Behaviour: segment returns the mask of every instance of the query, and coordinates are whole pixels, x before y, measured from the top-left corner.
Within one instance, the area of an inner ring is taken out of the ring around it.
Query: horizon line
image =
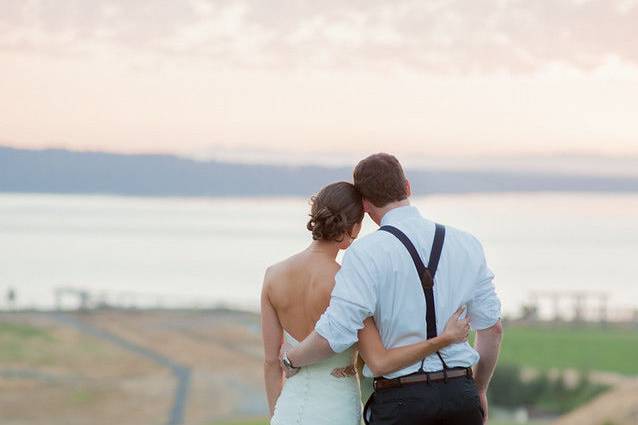
[[[577,150],[564,149],[548,152],[541,152],[533,150],[520,151],[516,153],[506,152],[499,154],[477,152],[459,155],[448,153],[443,153],[427,155],[427,158],[438,159],[466,159],[470,158],[483,159],[552,159],[561,158],[576,159],[580,158],[589,159],[638,159],[638,151],[630,153],[617,153],[588,150]],[[212,154],[191,153],[189,154],[174,150],[152,150],[144,149],[130,150],[113,149],[92,146],[87,148],[75,147],[54,143],[44,146],[23,146],[17,145],[7,140],[0,139],[0,148],[30,151],[65,151],[79,153],[97,153],[130,156],[142,156],[147,155],[170,156],[201,161],[221,161]],[[356,152],[348,151],[321,151],[307,152],[297,156],[295,152],[285,152],[281,150],[252,147],[243,147],[233,148],[226,145],[212,144],[204,148],[208,150],[219,149],[226,155],[264,155],[265,157],[275,155],[290,155],[298,158],[302,157],[338,155],[354,156]],[[371,150],[366,156],[382,152],[389,153],[398,157],[405,156],[421,155],[425,158],[425,153],[407,150],[400,151],[382,150]]]

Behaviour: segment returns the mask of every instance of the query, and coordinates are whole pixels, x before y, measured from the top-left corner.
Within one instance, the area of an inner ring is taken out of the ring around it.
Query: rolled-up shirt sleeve
[[[375,276],[372,270],[374,265],[370,259],[364,259],[362,253],[355,244],[345,253],[341,268],[335,278],[335,286],[332,292],[329,306],[315,326],[315,330],[328,341],[333,351],[338,353],[344,351],[357,342],[358,331],[363,327],[363,321],[374,314],[377,300]]]
[[[477,283],[472,298],[468,304],[468,312],[472,328],[479,330],[486,329],[494,325],[501,317],[501,303],[496,291],[493,280],[494,274],[487,264],[482,246],[481,247],[479,242],[478,249],[480,250],[481,260],[477,275]]]

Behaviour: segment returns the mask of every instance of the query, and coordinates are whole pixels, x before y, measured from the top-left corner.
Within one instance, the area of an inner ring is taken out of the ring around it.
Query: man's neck
[[[390,211],[397,208],[408,206],[410,205],[410,203],[409,199],[405,199],[405,200],[398,201],[390,203],[383,207],[378,209],[377,214],[377,219],[376,221],[379,226],[384,216]]]

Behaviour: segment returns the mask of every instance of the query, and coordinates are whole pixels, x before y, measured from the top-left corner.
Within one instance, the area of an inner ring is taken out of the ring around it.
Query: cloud
[[[586,70],[601,66],[611,57],[638,66],[638,1],[634,0],[475,0],[471,2],[455,0],[412,1],[361,0],[350,2],[273,0],[217,1],[195,0],[188,2],[137,0],[44,0],[36,1],[0,0],[0,50],[67,55],[85,55],[104,47],[156,55],[171,59],[198,57],[214,67],[280,67],[291,68],[392,67],[439,73],[534,72],[556,62]]]

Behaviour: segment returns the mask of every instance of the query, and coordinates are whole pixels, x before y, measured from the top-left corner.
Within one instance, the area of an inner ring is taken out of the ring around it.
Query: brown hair
[[[314,240],[324,240],[341,242],[345,232],[350,232],[355,225],[363,220],[364,214],[361,196],[352,184],[345,182],[337,182],[324,187],[315,195],[311,199],[311,206],[310,219],[307,225],[307,229],[311,231]]]
[[[406,178],[401,165],[395,156],[385,153],[378,153],[369,156],[358,163],[353,172],[354,184],[356,188],[362,196],[377,207],[383,207],[389,203],[406,199],[408,195],[406,189]]]

